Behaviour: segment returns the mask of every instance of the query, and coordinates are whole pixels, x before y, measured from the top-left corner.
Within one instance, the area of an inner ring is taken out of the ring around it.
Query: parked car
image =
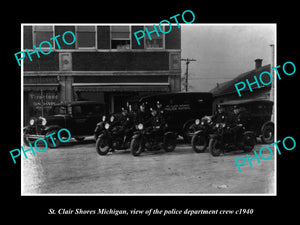
[[[159,94],[143,97],[140,99],[140,103],[145,103],[149,107],[155,107],[158,101],[162,104],[164,111],[164,116],[169,126],[169,130],[173,131],[182,136],[189,142],[193,134],[190,128],[194,123],[195,119],[200,118],[206,115],[212,115],[212,106],[213,98],[211,93],[205,92],[183,92],[181,93],[169,93]]]
[[[245,100],[234,100],[219,104],[224,107],[227,113],[232,113],[234,105],[238,106],[242,109],[242,113],[244,113],[246,118],[245,126],[246,130],[253,131],[256,137],[261,137],[262,143],[270,143],[274,142],[274,122],[271,120],[273,111],[273,102],[268,100],[260,99],[249,99]]]
[[[49,115],[42,117],[32,117],[29,122],[28,126],[24,127],[24,143],[28,145],[29,141],[31,143],[36,139],[40,138],[44,138],[49,134],[56,132],[62,128],[68,129],[73,137],[78,141],[83,141],[86,136],[94,135],[95,124],[102,120],[102,115],[105,114],[104,109],[105,109],[104,104],[92,101],[75,101],[71,102],[57,104],[52,106]],[[49,147],[55,147],[49,137],[46,139]],[[60,142],[54,134],[53,137],[57,147],[59,146]]]

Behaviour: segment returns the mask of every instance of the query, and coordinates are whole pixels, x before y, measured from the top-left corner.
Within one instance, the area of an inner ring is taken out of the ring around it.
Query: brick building
[[[150,41],[146,34],[140,46],[135,40],[134,32],[145,29],[145,25],[130,25],[126,24],[110,25],[84,24],[72,25],[35,25],[23,24],[23,52],[26,48],[30,52],[34,51],[34,45],[38,46],[43,41],[48,41],[53,45],[52,53],[45,55],[41,54],[39,59],[36,54],[31,54],[32,62],[27,56],[23,61],[23,73],[24,79],[23,94],[25,123],[32,116],[46,114],[52,105],[57,102],[80,100],[94,100],[105,103],[108,112],[118,111],[129,98],[162,92],[173,92],[180,91],[181,59],[181,30],[176,26],[172,26],[172,31],[167,34],[161,34],[158,38],[154,32]],[[59,47],[55,40],[49,41],[51,37],[64,34],[67,30],[75,33],[76,39],[75,44],[67,45],[59,38]],[[147,25],[148,30],[153,30],[153,25]]]

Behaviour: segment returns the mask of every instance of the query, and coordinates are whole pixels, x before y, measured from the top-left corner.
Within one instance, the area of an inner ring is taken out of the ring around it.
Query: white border
[[[84,193],[75,194],[65,193],[61,194],[57,193],[53,194],[27,194],[23,193],[22,182],[23,184],[23,157],[21,157],[21,196],[277,196],[277,151],[275,151],[275,145],[274,150],[275,155],[274,160],[274,193],[242,193],[234,194],[230,193],[226,194],[222,193],[188,194],[184,193],[168,194],[153,193],[141,194],[137,193],[123,194],[82,194]],[[267,25],[271,25],[275,26],[274,43],[274,63],[273,67],[277,66],[277,23],[229,23],[225,24],[211,23],[206,23],[202,24],[196,23],[191,24],[180,24],[180,26],[234,26],[249,26],[256,25],[254,26]],[[21,50],[25,49],[24,48],[23,43],[23,27],[27,25],[28,26],[41,25],[50,25],[54,26],[58,25],[63,26],[90,25],[94,26],[101,25],[136,25],[141,26],[154,25],[150,23],[124,23],[119,24],[97,23],[21,23]],[[21,142],[23,147],[23,114],[24,98],[23,94],[24,88],[23,89],[24,82],[23,59],[21,65]],[[275,136],[275,141],[277,141],[277,79],[275,79],[274,96],[274,114]],[[177,26],[176,22],[171,24],[171,25]]]

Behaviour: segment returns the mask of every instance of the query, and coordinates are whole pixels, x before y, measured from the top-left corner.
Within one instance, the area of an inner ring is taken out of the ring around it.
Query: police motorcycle
[[[105,124],[107,121],[107,117],[108,116],[104,115],[103,114],[102,119],[98,124],[97,122],[96,127],[94,131],[94,138],[96,142],[99,136],[105,129]]]
[[[194,124],[190,127],[193,131],[193,135],[191,141],[192,148],[196,153],[200,153],[204,152],[207,148],[209,144],[210,135],[209,137],[209,135],[212,131],[212,120],[211,116],[204,116],[200,121],[200,119],[196,119]]]
[[[214,156],[218,156],[222,153],[239,150],[244,150],[244,152],[251,152],[253,149],[255,145],[256,141],[254,132],[250,131],[246,131],[245,127],[241,124],[237,124],[235,128],[238,128],[236,132],[232,131],[235,129],[229,124],[225,122],[223,123],[218,123],[214,124],[214,133],[210,135],[209,148],[209,152]]]
[[[131,141],[130,148],[133,156],[139,156],[142,152],[147,151],[157,151],[163,148],[167,152],[171,152],[175,149],[177,142],[177,135],[173,132],[167,130],[168,125],[165,123],[160,123],[152,124],[149,119],[146,123],[140,123],[136,125],[136,131],[135,131]],[[156,110],[151,109],[155,112]]]
[[[130,147],[130,143],[132,134],[131,130],[125,132],[123,125],[118,122],[116,118],[116,115],[111,115],[108,122],[107,120],[104,125],[104,129],[102,129],[97,139],[96,144],[96,149],[98,154],[101,155],[106,155],[109,151],[122,150],[128,149]]]

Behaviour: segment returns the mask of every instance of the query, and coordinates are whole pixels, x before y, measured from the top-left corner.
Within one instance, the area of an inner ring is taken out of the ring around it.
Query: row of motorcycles
[[[155,151],[163,149],[167,152],[173,152],[177,143],[177,134],[167,129],[169,125],[165,124],[156,124],[152,126],[148,124],[139,123],[131,126],[126,126],[126,121],[118,121],[113,114],[109,118],[103,116],[102,121],[97,124],[95,131],[96,149],[99,155],[105,155],[116,150],[125,150],[129,148],[133,156],[138,156],[145,151]],[[196,119],[194,124],[189,128],[193,134],[191,141],[192,149],[197,153],[202,153],[208,148],[210,153],[214,156],[218,156],[222,153],[239,150],[244,150],[244,152],[251,152],[255,146],[256,138],[254,132],[246,130],[242,124],[235,125],[234,127],[229,123],[224,121],[220,122],[213,121],[211,116],[205,116],[201,119]]]
[[[196,119],[194,124],[191,127],[194,133],[191,140],[191,144],[194,151],[198,153],[202,153],[208,148],[210,153],[214,156],[218,156],[222,153],[239,150],[244,150],[244,152],[251,152],[254,147],[256,142],[256,138],[254,132],[246,130],[244,124],[239,124],[233,128],[232,124],[224,122],[220,122],[214,123],[210,116],[205,116],[200,120]],[[233,129],[238,128],[236,131]]]
[[[124,123],[116,122],[117,119],[112,115],[108,118],[105,116],[102,117],[102,121],[98,123],[95,130],[96,148],[98,155],[105,155],[116,150],[127,150],[129,147],[133,156],[139,156],[142,152],[147,151],[155,151],[163,149],[167,152],[171,152],[175,149],[177,142],[177,135],[173,132],[167,130],[167,124],[152,126],[146,125],[142,123],[128,127],[124,126]]]

